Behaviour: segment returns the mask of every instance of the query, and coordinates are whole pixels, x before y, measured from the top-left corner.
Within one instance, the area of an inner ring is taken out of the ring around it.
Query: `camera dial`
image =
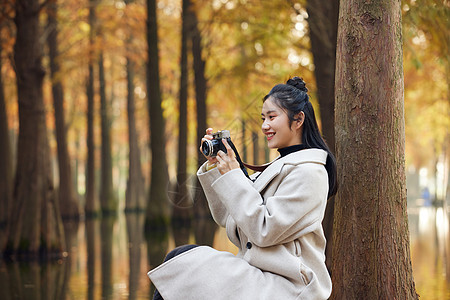
[[[205,156],[209,157],[213,157],[217,156],[218,151],[221,150],[226,153],[227,151],[222,141],[223,138],[227,139],[228,142],[231,142],[230,136],[230,132],[227,130],[223,130],[212,134],[213,138],[212,140],[204,140],[202,143],[202,151]]]

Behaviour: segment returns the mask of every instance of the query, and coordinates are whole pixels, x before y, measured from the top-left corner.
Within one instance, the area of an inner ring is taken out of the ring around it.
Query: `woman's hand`
[[[217,162],[217,167],[219,171],[222,175],[234,169],[240,168],[238,161],[236,159],[234,151],[231,148],[226,139],[222,139],[222,141],[224,145],[227,150],[227,153],[225,153],[221,150],[219,150],[217,155],[216,157],[218,164]]]

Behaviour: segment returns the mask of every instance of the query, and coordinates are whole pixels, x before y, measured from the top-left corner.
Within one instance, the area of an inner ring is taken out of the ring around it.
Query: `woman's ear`
[[[300,129],[300,128],[303,124],[305,119],[305,115],[303,111],[301,111],[301,112],[297,114],[295,120],[296,118],[295,125],[296,129]]]

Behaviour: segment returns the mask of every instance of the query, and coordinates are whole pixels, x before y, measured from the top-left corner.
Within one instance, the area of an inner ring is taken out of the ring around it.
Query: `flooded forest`
[[[274,85],[297,75],[305,80],[323,137],[337,159],[338,193],[329,200],[322,225],[327,241],[326,264],[334,285],[331,299],[383,299],[386,294],[401,299],[450,299],[450,95],[449,30],[450,3],[446,0],[406,0],[375,4],[371,1],[247,0],[3,0],[0,11],[0,291],[1,299],[151,299],[154,289],[146,273],[160,264],[168,252],[179,245],[198,244],[237,254],[239,249],[228,240],[226,231],[215,223],[195,172],[206,161],[199,148],[206,129],[228,130],[242,160],[257,166],[277,159],[278,151],[267,148],[267,140],[261,132],[261,110],[264,97]]]

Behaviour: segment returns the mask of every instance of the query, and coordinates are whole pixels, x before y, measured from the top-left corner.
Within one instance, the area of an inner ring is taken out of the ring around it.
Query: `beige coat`
[[[326,242],[321,224],[325,210],[328,188],[328,177],[324,166],[326,161],[327,152],[317,149],[305,149],[277,159],[252,182],[246,178],[239,168],[222,175],[215,168],[205,173],[202,165],[197,174],[205,192],[214,219],[219,225],[225,226],[229,240],[239,248],[239,252],[235,257],[232,253],[218,251],[210,247],[203,246],[187,251],[150,271],[148,275],[165,300],[186,299],[224,300],[235,299],[278,299],[282,300],[295,299],[327,299],[331,293],[331,281],[326,268],[324,252]]]

